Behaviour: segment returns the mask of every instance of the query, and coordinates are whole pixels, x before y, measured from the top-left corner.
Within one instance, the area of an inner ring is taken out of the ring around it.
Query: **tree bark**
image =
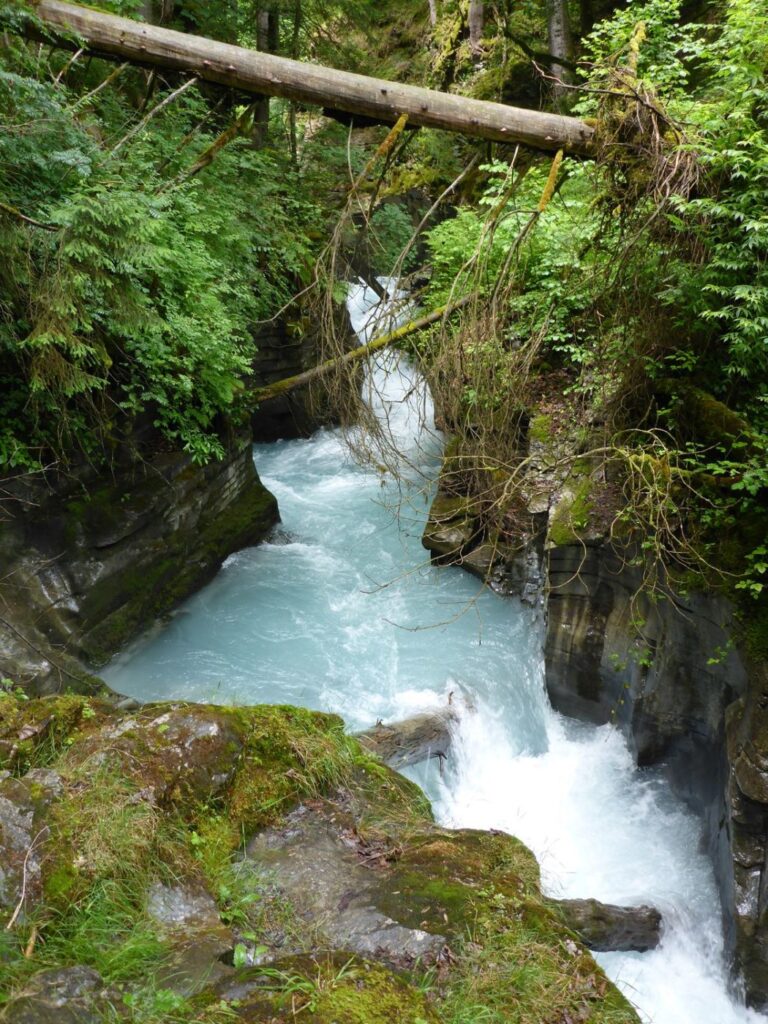
[[[433,28],[437,24],[437,0],[428,0],[429,6],[430,23]]]
[[[277,53],[279,46],[279,25],[277,12],[270,7],[257,11],[257,49],[262,52],[271,53]],[[264,147],[268,141],[270,110],[270,95],[264,94],[257,98],[254,104],[253,143],[255,148],[259,149]]]
[[[138,22],[56,0],[41,0],[35,12],[59,44],[72,47],[84,43],[91,52],[144,65],[191,72],[206,80],[251,93],[263,93],[370,117],[390,124],[406,113],[410,125],[444,129],[479,138],[521,144],[549,151],[563,149],[570,153],[587,155],[594,129],[577,119],[453,95],[308,64]],[[70,30],[79,37],[74,43],[63,31]]]
[[[483,0],[470,0],[469,4],[468,15],[469,38],[471,50],[475,53],[479,52],[481,48],[481,42],[484,29],[484,5]]]
[[[566,109],[571,91],[563,87],[572,83],[573,77],[570,67],[573,63],[574,45],[567,0],[547,0],[548,36],[550,53],[556,58],[563,58],[564,64],[552,63],[550,72],[556,80],[553,85],[554,96],[560,109]]]

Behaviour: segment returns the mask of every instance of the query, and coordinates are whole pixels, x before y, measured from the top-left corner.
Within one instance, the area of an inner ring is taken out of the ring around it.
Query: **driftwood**
[[[595,951],[631,951],[644,952],[656,948],[660,940],[662,917],[658,910],[650,906],[626,907],[605,904],[593,899],[553,900],[568,925],[580,938],[587,947]]]
[[[375,338],[366,344],[357,347],[339,357],[328,360],[302,373],[272,383],[252,392],[250,397],[255,401],[260,403],[276,398],[327,374],[335,368],[364,359],[371,353],[384,348],[440,320],[467,305],[473,296],[468,296],[448,306],[441,307],[388,333]]]
[[[448,755],[451,743],[451,728],[457,718],[451,707],[437,711],[419,714],[405,720],[390,724],[377,723],[373,728],[357,734],[356,737],[364,747],[394,769],[398,770],[434,757],[444,758]]]
[[[327,107],[389,123],[395,123],[401,115],[407,115],[409,126],[438,128],[484,139],[528,145],[538,149],[587,155],[594,130],[578,118],[512,107],[313,65],[117,16],[57,0],[40,0],[35,11],[50,37],[71,48],[84,47],[90,53],[122,61],[192,73],[201,78],[252,94],[280,96],[297,102]]]

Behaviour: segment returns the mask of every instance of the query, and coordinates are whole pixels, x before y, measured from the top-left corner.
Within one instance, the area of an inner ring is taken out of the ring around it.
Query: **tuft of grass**
[[[475,1024],[545,1024],[567,1020],[589,1020],[591,1024],[637,1024],[637,1014],[619,991],[608,981],[589,953],[564,933],[558,936],[551,914],[537,899],[519,899],[496,892],[490,899],[478,904],[477,920],[469,941],[464,943],[459,961],[440,1008],[443,1024]]]

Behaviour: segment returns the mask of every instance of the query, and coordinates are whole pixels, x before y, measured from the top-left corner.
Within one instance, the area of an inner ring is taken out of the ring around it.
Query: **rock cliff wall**
[[[104,664],[117,649],[213,576],[226,556],[237,549],[258,542],[278,519],[276,500],[261,484],[253,464],[248,436],[233,441],[225,458],[202,467],[194,465],[185,453],[167,452],[100,476],[85,471],[80,477],[19,488],[20,501],[6,504],[7,514],[0,524],[0,674],[39,694],[97,685],[88,669]]]
[[[254,338],[257,350],[253,360],[250,386],[257,388],[297,375],[317,365],[323,358],[317,329],[308,323],[290,324],[284,317],[256,328]],[[317,429],[338,422],[338,416],[321,389],[314,395],[307,386],[292,391],[262,403],[252,412],[251,423],[254,439],[258,442],[307,437]],[[354,348],[357,343],[346,307],[340,304],[337,311],[337,332],[349,338],[349,348]]]
[[[314,365],[317,360],[317,346],[315,337],[311,334],[291,333],[284,319],[258,328],[255,337],[257,350],[253,363],[253,387],[260,387],[300,373]],[[259,443],[279,439],[309,436],[321,423],[322,417],[312,409],[306,388],[291,392],[262,404],[253,412],[251,420],[254,437]]]
[[[703,840],[711,855],[721,895],[726,943],[734,963],[734,974],[752,1006],[768,1007],[768,673],[765,666],[747,665],[734,645],[734,611],[719,595],[702,593],[672,594],[653,600],[641,592],[642,570],[622,557],[600,531],[558,531],[566,506],[574,502],[560,481],[551,480],[548,501],[543,503],[541,480],[537,478],[529,508],[534,531],[503,543],[487,538],[470,499],[452,497],[442,482],[422,540],[437,562],[457,564],[483,577],[499,592],[542,601],[546,614],[545,679],[552,706],[566,715],[597,724],[612,722],[622,728],[639,766],[663,765],[673,790],[702,816]]]

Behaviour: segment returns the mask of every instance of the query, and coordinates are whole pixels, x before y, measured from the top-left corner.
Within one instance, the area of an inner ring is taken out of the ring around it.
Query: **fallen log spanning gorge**
[[[107,14],[96,10],[54,0],[43,0],[35,6],[36,13],[49,35],[65,46],[85,45],[92,53],[149,66],[189,72],[207,80],[246,92],[283,97],[299,102],[324,106],[393,124],[404,114],[411,126],[439,128],[478,138],[528,145],[538,149],[587,154],[593,129],[576,118],[507,106],[309,64]]]

